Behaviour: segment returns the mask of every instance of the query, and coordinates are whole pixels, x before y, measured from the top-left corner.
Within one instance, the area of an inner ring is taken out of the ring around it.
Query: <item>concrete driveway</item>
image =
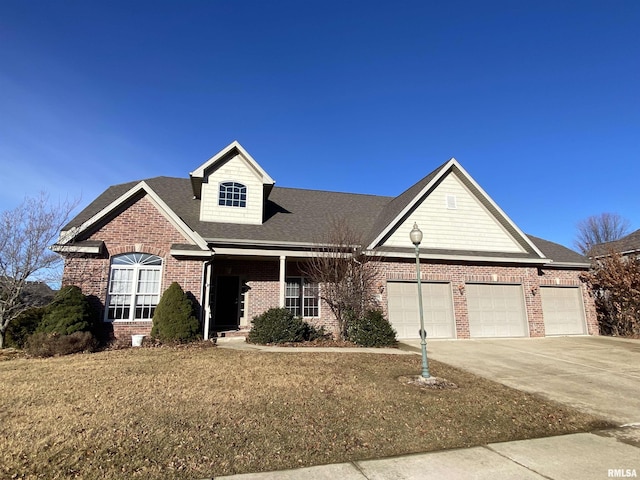
[[[546,398],[570,405],[589,413],[595,414],[620,425],[640,422],[640,340],[630,340],[606,337],[585,337],[581,336],[522,339],[428,340],[428,357],[491,379],[520,390],[539,394]],[[420,349],[419,340],[403,341],[403,348]]]

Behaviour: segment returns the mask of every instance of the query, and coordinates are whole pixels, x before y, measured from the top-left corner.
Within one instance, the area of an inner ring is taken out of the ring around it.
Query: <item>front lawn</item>
[[[0,362],[0,478],[166,479],[171,478],[194,479],[226,474],[290,468],[483,444],[493,442],[591,430],[609,425],[593,417],[431,361],[431,373],[457,383],[459,389],[425,390],[398,382],[398,377],[420,372],[420,356],[355,353],[279,353],[245,352],[214,348],[140,348],[47,359],[14,358]]]

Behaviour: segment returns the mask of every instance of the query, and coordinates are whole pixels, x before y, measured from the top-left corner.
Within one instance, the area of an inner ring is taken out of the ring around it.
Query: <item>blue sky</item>
[[[640,163],[640,1],[330,1],[44,1],[2,0],[0,4],[0,210],[15,207],[29,191],[47,190],[53,199],[82,197],[83,207],[110,185],[160,175],[183,177],[232,141],[237,139],[281,186],[389,195],[398,194],[453,156],[524,231],[571,247],[577,221],[594,214],[613,211],[629,219],[633,230],[640,228],[638,186]]]

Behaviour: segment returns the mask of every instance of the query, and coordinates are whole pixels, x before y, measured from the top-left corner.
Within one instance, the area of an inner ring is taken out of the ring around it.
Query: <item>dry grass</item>
[[[142,478],[146,479],[197,478],[252,471],[272,470],[481,444],[492,442],[581,431],[607,426],[597,419],[431,361],[432,374],[454,381],[460,388],[448,390],[424,390],[400,383],[397,377],[419,373],[419,356],[384,355],[359,353],[281,353],[245,352],[220,349],[141,348],[46,359],[15,358],[0,362],[0,478]]]

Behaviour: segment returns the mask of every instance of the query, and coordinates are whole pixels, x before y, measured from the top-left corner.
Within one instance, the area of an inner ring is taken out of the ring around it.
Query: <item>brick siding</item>
[[[145,195],[131,201],[112,216],[92,230],[84,233],[78,240],[99,240],[105,242],[106,252],[100,256],[79,256],[71,254],[66,257],[63,276],[63,285],[78,285],[99,313],[100,318],[104,318],[111,259],[113,256],[125,253],[138,252],[156,255],[163,259],[162,269],[161,292],[167,289],[172,281],[177,281],[194,302],[199,312],[202,298],[201,286],[203,260],[176,259],[170,255],[170,246],[175,243],[184,243],[188,241],[162,214]],[[132,334],[150,334],[152,324],[148,320],[134,322],[105,322],[105,329],[116,338],[125,338]]]
[[[178,259],[170,256],[170,245],[188,241],[162,214],[148,198],[142,196],[131,201],[108,219],[78,240],[99,240],[105,242],[106,252],[101,256],[80,256],[68,255],[65,261],[63,285],[79,285],[104,318],[111,257],[122,253],[141,252],[157,255],[163,259],[161,291],[166,290],[172,281],[177,281],[196,303],[199,310],[202,302],[203,259]],[[592,335],[599,334],[594,302],[587,288],[578,278],[580,271],[564,269],[540,269],[536,267],[454,263],[428,263],[424,261],[420,264],[422,281],[441,281],[451,283],[457,338],[470,338],[469,319],[465,290],[467,283],[505,284],[522,285],[524,295],[529,337],[541,337],[545,335],[540,286],[575,286],[581,289],[588,331]],[[214,258],[211,282],[211,294],[215,304],[216,280],[219,276],[238,276],[249,288],[246,294],[246,312],[243,325],[249,326],[251,319],[270,308],[279,306],[280,289],[279,282],[279,257],[252,260],[242,259],[218,259]],[[383,260],[375,286],[380,308],[388,316],[387,283],[396,280],[414,281],[416,273],[414,260]],[[104,322],[116,338],[124,338],[133,334],[150,334],[151,322]],[[328,306],[321,302],[319,318],[309,319],[314,325],[322,325],[335,332],[337,324]],[[289,259],[285,276],[300,276],[300,269],[295,260]]]
[[[572,286],[580,288],[583,302],[588,333],[592,335],[598,335],[598,327],[594,301],[587,288],[579,279],[580,271],[563,269],[540,269],[536,267],[516,266],[474,265],[459,263],[428,263],[421,261],[421,281],[442,281],[451,283],[456,327],[456,338],[470,338],[468,309],[465,295],[467,283],[500,284],[513,284],[522,285],[524,296],[526,317],[528,321],[528,333],[530,337],[545,337],[545,329],[540,291],[540,286]],[[416,281],[416,268],[414,259],[406,261],[385,261],[379,275],[378,285],[384,285],[381,304],[385,315],[388,315],[386,282],[395,280]]]

